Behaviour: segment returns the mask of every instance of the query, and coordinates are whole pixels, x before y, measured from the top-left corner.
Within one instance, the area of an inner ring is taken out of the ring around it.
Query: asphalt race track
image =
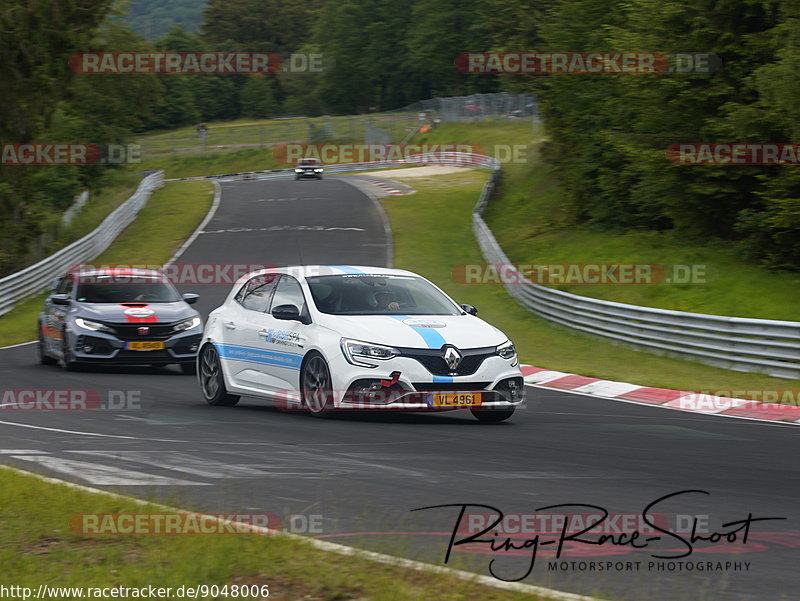
[[[266,513],[303,516],[291,521],[296,532],[319,519],[322,539],[418,558],[441,566],[459,507],[412,511],[418,507],[446,504],[480,504],[496,507],[507,514],[534,513],[537,508],[557,504],[589,504],[636,518],[651,501],[684,490],[702,490],[665,501],[650,511],[672,522],[676,514],[709,516],[705,535],[737,529],[723,524],[753,517],[783,517],[787,520],[752,523],[746,544],[723,541],[715,545],[699,541],[692,556],[667,561],[651,555],[683,555],[688,547],[669,535],[640,550],[627,545],[584,545],[578,556],[569,542],[562,561],[585,561],[583,568],[548,570],[555,546],[542,544],[532,574],[523,581],[586,594],[605,594],[625,600],[761,600],[796,599],[800,484],[796,470],[800,430],[795,426],[710,417],[529,387],[528,404],[510,422],[493,426],[480,425],[469,413],[366,415],[320,420],[295,412],[281,412],[267,403],[244,398],[236,408],[209,407],[203,400],[194,377],[181,375],[177,368],[108,368],[70,373],[37,364],[33,345],[0,350],[2,389],[92,389],[105,396],[141,399],[141,409],[78,411],[0,411],[0,462],[17,467],[136,496],[156,496],[209,512]],[[381,214],[374,201],[343,180],[329,177],[322,181],[271,180],[223,183],[222,204],[203,232],[180,259],[181,263],[291,264],[302,263],[385,265],[388,241]],[[457,546],[450,564],[488,574],[488,545]],[[515,558],[495,556],[494,573],[509,580],[523,575],[530,561],[530,548]],[[182,290],[201,293],[200,311],[207,313],[228,293],[230,285],[206,285]],[[748,562],[749,570],[696,571],[699,562]],[[623,562],[622,569],[590,571],[589,562]],[[596,513],[593,508],[567,508],[537,513]],[[668,561],[693,563],[693,571],[669,569]]]

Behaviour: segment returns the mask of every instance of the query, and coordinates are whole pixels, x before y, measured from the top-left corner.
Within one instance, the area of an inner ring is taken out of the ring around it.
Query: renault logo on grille
[[[451,370],[456,370],[462,359],[462,355],[456,349],[452,347],[448,347],[444,354],[444,358],[446,363]]]

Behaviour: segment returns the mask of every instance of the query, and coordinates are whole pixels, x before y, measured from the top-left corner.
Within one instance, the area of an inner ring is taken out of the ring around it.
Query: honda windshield
[[[164,278],[156,276],[143,276],[96,275],[81,278],[78,288],[76,298],[78,302],[97,303],[168,303],[181,301],[182,298],[175,288]]]

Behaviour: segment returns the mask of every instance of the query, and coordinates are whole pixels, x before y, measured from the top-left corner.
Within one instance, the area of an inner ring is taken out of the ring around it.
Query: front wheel
[[[69,348],[67,331],[65,329],[62,333],[61,356],[59,363],[62,368],[66,371],[77,371],[79,367],[78,363],[74,359],[72,353]]]
[[[46,353],[45,343],[41,325],[39,326],[38,341],[38,356],[40,364],[45,365],[54,365],[57,361]]]
[[[203,395],[208,404],[215,406],[235,406],[239,401],[239,396],[228,394],[225,384],[220,361],[219,356],[215,348],[212,344],[208,344],[201,350],[200,359],[200,366],[198,377]]]
[[[334,410],[333,402],[332,381],[329,367],[323,356],[313,351],[304,363],[301,372],[301,392],[304,406],[314,417],[329,417]]]
[[[516,407],[508,407],[510,408],[498,409],[494,409],[474,408],[471,410],[474,416],[482,423],[498,423],[509,419],[514,413]]]

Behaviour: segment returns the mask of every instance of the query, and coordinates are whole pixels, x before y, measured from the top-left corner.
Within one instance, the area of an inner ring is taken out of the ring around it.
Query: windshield
[[[91,276],[80,281],[76,298],[78,302],[97,303],[167,303],[180,301],[181,297],[175,288],[166,280],[157,276],[104,276]]]
[[[307,279],[315,305],[320,312],[336,315],[459,315],[461,310],[429,282],[417,277],[400,275],[342,275],[309,277]]]
[[[298,165],[301,166],[315,166],[319,165],[319,162],[315,159],[300,159]]]

